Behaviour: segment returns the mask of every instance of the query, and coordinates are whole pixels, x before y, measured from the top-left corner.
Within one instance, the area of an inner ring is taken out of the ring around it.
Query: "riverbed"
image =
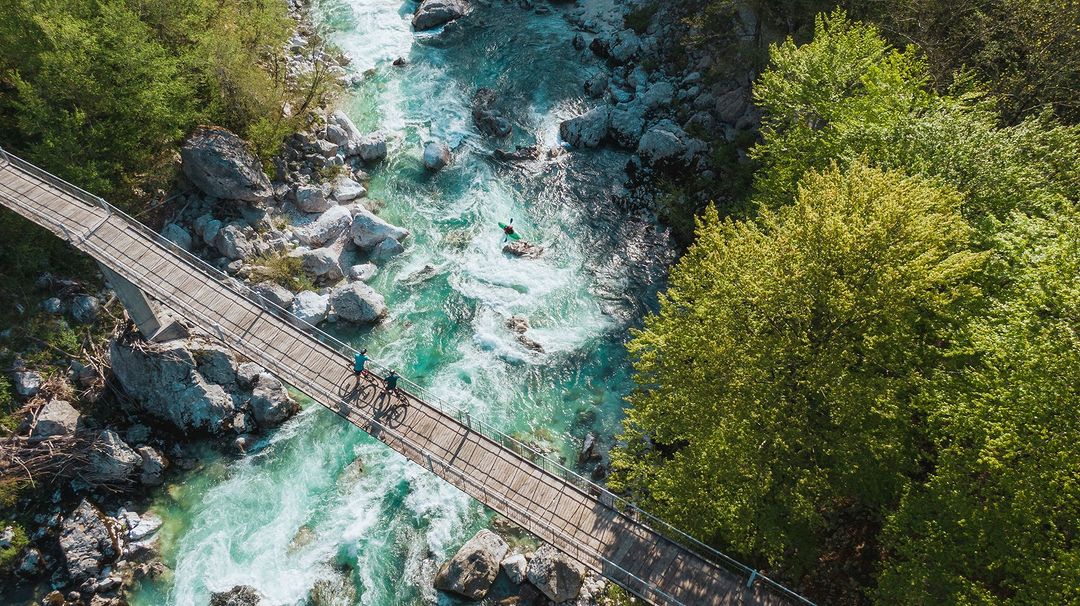
[[[361,331],[330,324],[327,329],[472,415],[575,463],[583,438],[592,431],[607,445],[618,434],[631,373],[624,346],[630,330],[652,308],[674,254],[663,231],[618,203],[627,155],[614,151],[567,152],[558,143],[558,123],[589,108],[581,86],[595,68],[571,43],[574,32],[558,9],[547,15],[519,9],[516,3],[477,4],[465,23],[446,33],[414,33],[408,23],[415,3],[398,0],[322,0],[315,16],[364,77],[344,101],[344,110],[365,131],[381,129],[390,134],[389,158],[370,170],[369,199],[378,201],[381,216],[412,231],[404,253],[381,267],[371,285],[385,296],[392,313],[383,326]],[[206,605],[210,593],[241,584],[254,586],[274,604],[306,604],[314,588],[337,596],[324,604],[402,605],[434,602],[431,579],[438,564],[492,517],[483,507],[321,407],[312,404],[241,459],[207,456],[201,469],[159,492],[153,508],[166,520],[161,535],[163,554],[173,573],[140,587],[131,597],[134,605]],[[469,111],[478,87],[494,89],[515,129],[511,139],[494,141],[477,132]],[[523,238],[545,248],[539,259],[518,258],[503,254],[500,223],[511,220]],[[427,140],[443,141],[454,150],[451,164],[436,175],[423,170],[420,151]],[[537,145],[538,155],[516,163],[492,159],[494,149]],[[543,352],[526,347],[506,322],[513,317],[527,318],[529,338],[542,346]]]

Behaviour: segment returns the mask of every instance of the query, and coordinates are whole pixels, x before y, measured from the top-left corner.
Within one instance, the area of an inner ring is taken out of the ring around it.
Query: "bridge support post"
[[[152,341],[164,341],[188,336],[187,330],[176,321],[161,317],[148,297],[135,285],[119,274],[104,265],[99,263],[100,268],[110,286],[127,311],[128,315],[135,323],[146,339]]]

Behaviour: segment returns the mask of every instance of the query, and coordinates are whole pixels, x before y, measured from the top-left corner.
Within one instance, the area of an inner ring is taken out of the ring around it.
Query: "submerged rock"
[[[449,164],[451,160],[451,154],[449,148],[442,142],[431,141],[426,143],[423,152],[423,163],[426,169],[433,172],[437,172]]]
[[[257,157],[249,149],[242,139],[226,129],[200,125],[181,147],[182,169],[189,180],[205,193],[218,198],[256,203],[269,203],[273,198],[273,191]]]
[[[211,594],[210,602],[210,606],[261,606],[264,602],[264,596],[256,589],[250,586],[242,585],[238,585],[225,592],[215,592]]]
[[[415,30],[420,31],[432,29],[464,16],[469,8],[465,0],[422,0],[413,16],[412,23]]]
[[[502,249],[504,253],[519,257],[532,258],[539,257],[543,251],[543,247],[529,243],[523,240],[511,241],[505,244]]]
[[[435,587],[440,590],[454,593],[474,600],[484,598],[490,589],[509,548],[506,542],[496,533],[485,529],[478,532],[473,538],[466,542],[452,558],[442,565],[435,578]]]
[[[527,576],[530,582],[534,585],[549,599],[556,603],[560,603],[576,598],[580,592],[584,579],[585,571],[582,566],[550,545],[545,544],[538,549],[528,564],[527,571]]]

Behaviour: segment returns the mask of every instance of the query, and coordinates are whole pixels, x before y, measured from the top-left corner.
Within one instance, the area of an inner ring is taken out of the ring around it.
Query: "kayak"
[[[508,238],[512,240],[520,240],[521,236],[515,232],[507,234],[505,231],[508,225],[501,222],[498,223],[500,228],[504,231],[504,235]]]

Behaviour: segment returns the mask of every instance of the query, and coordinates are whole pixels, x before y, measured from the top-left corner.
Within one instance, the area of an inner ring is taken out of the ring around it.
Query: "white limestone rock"
[[[435,578],[435,587],[440,590],[450,592],[474,600],[483,599],[488,593],[509,548],[506,542],[497,534],[484,528],[461,547],[453,557],[442,565]]]
[[[239,137],[225,129],[217,127],[199,126],[181,148],[182,170],[189,180],[205,193],[221,199],[242,201],[259,204],[271,203],[273,199],[273,191],[258,158]]]
[[[379,322],[389,314],[383,296],[363,282],[356,281],[335,289],[331,293],[330,300],[334,310],[340,319],[360,324],[373,324]]]
[[[392,225],[362,207],[358,207],[354,216],[351,228],[351,237],[358,248],[364,252],[371,252],[379,243],[388,238],[401,241],[411,233],[406,229]]]

